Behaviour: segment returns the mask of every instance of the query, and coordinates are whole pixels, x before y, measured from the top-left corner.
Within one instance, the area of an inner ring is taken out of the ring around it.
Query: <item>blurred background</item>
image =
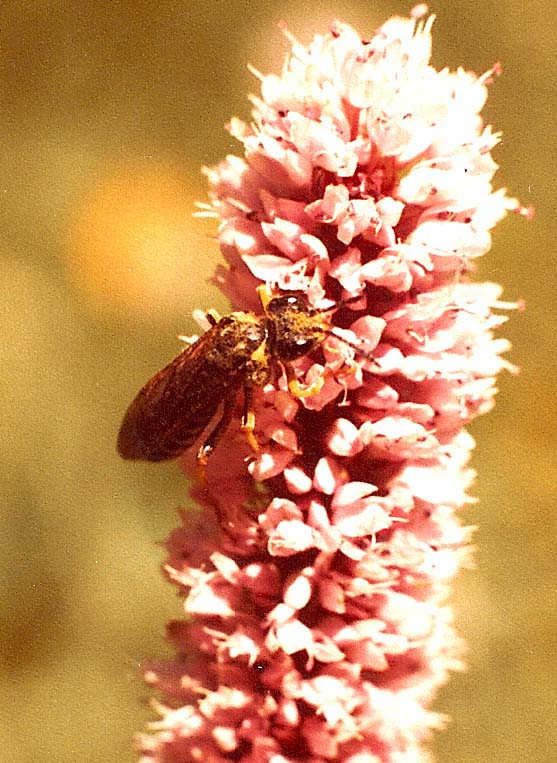
[[[191,218],[195,201],[207,197],[200,168],[239,150],[222,127],[231,116],[249,117],[247,94],[259,85],[246,69],[248,61],[263,72],[278,71],[288,45],[276,26],[282,19],[303,43],[338,16],[368,35],[392,13],[408,13],[412,3],[300,0],[259,2],[182,0],[91,2],[87,0],[3,0],[0,10],[0,94],[2,113],[0,172],[0,261],[4,292],[1,306],[2,480],[0,748],[12,763],[134,761],[131,739],[151,715],[146,705],[149,694],[138,677],[142,658],[166,654],[163,637],[166,618],[180,615],[179,601],[158,572],[162,554],[157,544],[176,523],[175,508],[187,504],[186,483],[174,464],[152,466],[120,462],[115,453],[115,437],[124,409],[141,384],[180,349],[175,335],[196,331],[190,314],[194,307],[227,309],[222,297],[207,281],[218,259],[214,223]],[[505,73],[492,87],[486,117],[505,137],[494,158],[503,166],[496,181],[538,211],[533,222],[510,216],[495,231],[493,251],[481,263],[480,277],[505,284],[507,299],[525,298],[528,311],[513,315],[503,332],[513,341],[512,360],[523,368],[520,377],[503,376],[496,411],[475,424],[478,505],[466,510],[466,521],[479,525],[477,570],[462,574],[454,600],[460,630],[469,643],[469,672],[454,677],[436,704],[454,720],[434,744],[442,763],[540,763],[554,759],[557,734],[555,440],[555,252],[553,221],[555,210],[555,7],[539,1],[457,2],[434,2],[434,65],[485,70],[500,60]]]

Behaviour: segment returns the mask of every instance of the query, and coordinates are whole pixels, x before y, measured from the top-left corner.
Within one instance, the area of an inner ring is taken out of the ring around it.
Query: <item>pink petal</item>
[[[284,468],[284,478],[290,492],[296,495],[301,495],[310,491],[312,487],[312,480],[302,468],[297,466],[293,466]]]
[[[359,436],[359,431],[353,423],[344,418],[340,418],[335,421],[328,434],[327,439],[327,445],[330,451],[336,455],[341,456],[353,456],[361,451],[364,446]]]
[[[315,489],[327,495],[332,495],[337,487],[348,479],[348,474],[338,462],[330,456],[326,456],[319,459],[314,472],[314,476],[313,485]]]

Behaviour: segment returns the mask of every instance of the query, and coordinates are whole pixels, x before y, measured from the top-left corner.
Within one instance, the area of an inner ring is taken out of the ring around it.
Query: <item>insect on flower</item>
[[[194,343],[186,348],[142,388],[127,410],[119,433],[117,445],[119,454],[125,459],[157,462],[174,458],[190,447],[223,407],[220,417],[199,449],[197,457],[202,472],[210,456],[232,419],[239,390],[243,389],[244,401],[241,427],[252,450],[258,451],[258,444],[254,435],[255,417],[252,402],[254,388],[263,387],[284,369],[291,394],[299,398],[318,393],[323,383],[322,376],[305,388],[297,379],[291,362],[311,352],[328,336],[334,335],[328,314],[339,307],[323,310],[311,307],[303,294],[291,292],[274,296],[268,286],[260,286],[258,292],[264,311],[262,317],[250,312],[234,312],[220,319],[211,311],[206,316],[212,327]]]

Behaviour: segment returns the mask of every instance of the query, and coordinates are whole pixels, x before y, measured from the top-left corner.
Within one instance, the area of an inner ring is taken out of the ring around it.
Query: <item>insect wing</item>
[[[212,346],[220,330],[218,326],[213,326],[192,345],[185,349],[145,384],[127,410],[118,435],[117,450],[124,459],[158,461],[174,458],[192,444],[216,413],[223,396],[221,389],[223,382],[211,376],[211,389],[207,388],[205,367],[207,349]]]

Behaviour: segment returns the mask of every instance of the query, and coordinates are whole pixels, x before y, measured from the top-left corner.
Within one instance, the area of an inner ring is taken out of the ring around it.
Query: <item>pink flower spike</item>
[[[510,344],[496,334],[509,311],[524,306],[503,299],[498,285],[473,281],[474,260],[489,251],[493,226],[510,211],[529,219],[531,211],[493,185],[497,165],[491,154],[501,139],[480,114],[499,66],[480,76],[463,69],[438,71],[430,64],[433,18],[420,3],[407,18],[393,17],[368,38],[339,21],[304,47],[285,31],[290,50],[280,75],[254,73],[261,86],[249,124],[233,118],[228,129],[242,153],[206,170],[211,197],[202,214],[218,218],[218,239],[224,259],[213,281],[265,338],[246,363],[268,362],[241,405],[241,387],[256,378],[235,368],[238,397],[229,425],[207,463],[205,481],[195,480],[191,493],[206,511],[181,513],[181,525],[169,535],[164,573],[182,596],[185,618],[168,624],[168,639],[177,656],[148,666],[145,678],[162,699],[154,706],[161,717],[137,740],[145,763],[429,763],[428,739],[446,720],[430,706],[452,671],[462,669],[462,647],[447,600],[454,577],[470,562],[472,528],[463,525],[459,510],[475,501],[469,492],[475,475],[468,465],[475,441],[464,427],[493,407],[498,373],[517,369],[503,356]],[[291,297],[290,304],[305,304],[288,325],[289,340],[312,350],[289,362],[262,295]],[[181,461],[192,478],[197,474],[193,447]],[[219,333],[208,316],[202,328]],[[218,530],[214,513],[229,522]]]

